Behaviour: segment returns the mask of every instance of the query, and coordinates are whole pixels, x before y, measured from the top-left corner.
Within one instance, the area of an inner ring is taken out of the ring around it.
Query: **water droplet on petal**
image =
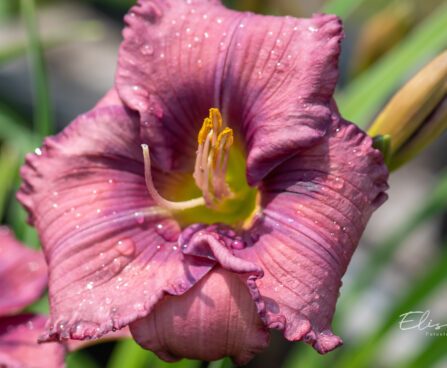
[[[239,250],[244,248],[245,247],[245,243],[241,240],[235,240],[231,243],[231,247],[234,249],[238,249]]]
[[[134,215],[135,218],[137,223],[141,225],[142,224],[144,223],[145,217],[143,213],[141,212],[135,212]]]
[[[125,256],[130,256],[134,253],[136,248],[135,244],[133,240],[129,238],[127,238],[117,242],[117,248],[120,253]]]
[[[314,32],[318,32],[318,28],[310,26],[309,28],[308,26],[309,31]]]
[[[147,44],[145,45],[141,48],[141,53],[144,55],[152,55],[154,52],[154,47],[153,49],[152,45]]]
[[[35,152],[35,154],[39,156],[42,155],[42,152],[40,148],[36,148],[34,152]]]
[[[120,271],[121,267],[121,263],[119,259],[118,258],[114,258],[112,264],[112,270],[114,273],[118,273]]]

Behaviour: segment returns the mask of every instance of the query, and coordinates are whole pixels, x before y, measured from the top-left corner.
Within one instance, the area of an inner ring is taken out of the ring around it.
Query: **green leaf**
[[[231,359],[227,357],[227,358],[222,359],[217,361],[210,362],[208,365],[208,368],[233,368],[234,366],[231,361]]]
[[[45,293],[44,295],[35,302],[26,308],[26,312],[40,314],[48,315],[49,313],[49,302],[48,293]]]
[[[169,363],[159,360],[156,365],[156,368],[200,368],[201,364],[201,361],[196,360],[192,360],[184,359],[183,360],[173,363]]]
[[[99,368],[99,365],[85,352],[81,351],[77,351],[72,353],[71,353],[67,356],[66,361],[67,368]]]
[[[447,34],[446,30],[447,18],[447,3],[445,2],[436,9],[398,45],[353,81],[343,90],[336,97],[341,114],[347,119],[355,122],[362,128],[367,127],[378,110],[402,83],[409,72],[434,56],[447,46]]]
[[[108,363],[107,368],[139,368],[148,367],[150,362],[150,367],[156,367],[152,364],[157,360],[155,356],[152,352],[142,349],[134,340],[130,339],[125,339],[118,342],[115,347],[113,351],[112,355]]]
[[[34,83],[35,121],[35,128],[41,137],[48,136],[54,131],[54,127],[48,82],[47,79],[45,65],[41,46],[38,34],[38,29],[36,19],[35,3],[34,0],[21,0],[21,13],[26,26],[27,32],[32,74],[34,78]]]

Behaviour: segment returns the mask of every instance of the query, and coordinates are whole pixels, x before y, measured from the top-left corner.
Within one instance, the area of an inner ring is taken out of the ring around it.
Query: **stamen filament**
[[[215,199],[219,200],[225,197],[231,197],[233,194],[225,180],[229,151],[233,143],[233,130],[224,126],[221,114],[217,108],[210,109],[209,117],[205,118],[203,125],[198,136],[198,147],[195,165],[194,178],[199,189],[201,189],[207,206],[211,207],[215,206]]]
[[[167,209],[174,210],[184,210],[204,205],[205,201],[203,197],[192,199],[187,201],[177,202],[170,201],[162,197],[158,192],[155,187],[153,183],[151,172],[151,166],[149,148],[145,143],[141,145],[143,151],[146,186],[151,197],[158,205]]]

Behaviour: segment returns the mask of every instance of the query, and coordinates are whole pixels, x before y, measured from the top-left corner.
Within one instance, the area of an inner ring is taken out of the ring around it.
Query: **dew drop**
[[[145,217],[143,213],[141,212],[135,212],[134,215],[135,218],[137,223],[141,225],[142,224],[144,223]]]
[[[317,28],[310,26],[309,28],[308,26],[309,31],[314,32],[318,32],[318,28]]]
[[[206,32],[205,31],[204,36],[205,38],[209,38],[209,34]]]
[[[231,247],[234,249],[239,249],[237,250],[243,249],[245,245],[243,241],[239,240],[235,240],[231,243]]]
[[[118,258],[114,258],[113,260],[112,267],[112,271],[115,273],[119,272],[121,268],[121,263],[119,259]]]
[[[133,240],[129,238],[127,238],[117,242],[117,248],[120,253],[125,256],[130,256],[134,253],[136,248],[135,244]]]
[[[41,156],[42,154],[42,152],[40,148],[36,148],[34,152],[35,152],[36,155]]]
[[[141,48],[141,53],[144,55],[152,55],[154,53],[154,49],[152,45],[147,44],[145,45]]]
[[[88,290],[92,290],[93,288],[93,284],[95,283],[91,282],[88,282],[90,283],[87,283],[86,287]]]
[[[53,208],[58,208],[58,204],[56,203],[54,203],[53,206]]]
[[[218,18],[217,21],[218,24],[221,24],[222,23],[222,19],[220,18]]]

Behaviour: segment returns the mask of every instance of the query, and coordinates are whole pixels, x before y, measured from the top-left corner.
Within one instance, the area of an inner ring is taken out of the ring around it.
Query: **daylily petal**
[[[131,338],[132,336],[128,327],[127,326],[121,329],[107,334],[96,340],[68,340],[63,342],[69,352],[80,350],[90,346],[112,341],[124,339]]]
[[[42,253],[36,250],[26,247],[15,239],[12,232],[7,227],[0,227],[0,316],[11,314],[18,311],[38,299],[46,287],[47,281],[47,267]]]
[[[343,35],[340,20],[336,16],[316,15],[310,19],[298,19],[287,17],[264,16],[227,10],[217,1],[198,0],[194,1],[140,0],[126,17],[127,28],[123,31],[124,39],[120,52],[116,81],[118,93],[128,106],[140,113],[142,139],[154,148],[153,155],[158,165],[165,169],[183,169],[192,167],[199,129],[211,106],[219,108],[225,121],[235,130],[236,136],[243,140],[248,154],[247,176],[249,184],[254,185],[276,165],[293,154],[312,145],[324,135],[330,120],[329,104],[338,76],[337,62],[340,49],[339,43]]]
[[[257,301],[264,321],[269,327],[281,329],[288,340],[303,340],[311,344],[321,353],[326,353],[342,343],[341,339],[332,333],[331,325],[342,277],[368,220],[372,213],[387,198],[384,193],[388,172],[383,162],[381,153],[371,147],[372,140],[352,124],[341,120],[334,114],[334,120],[324,140],[310,149],[306,150],[279,166],[267,176],[262,185],[262,211],[248,233],[258,241],[242,250],[234,250],[234,255],[260,266],[264,272],[264,277],[255,281],[262,298]]]
[[[164,360],[169,361],[179,360],[183,357],[194,359],[216,360],[229,355],[238,366],[247,363],[255,354],[260,352],[268,345],[269,333],[257,313],[255,304],[242,281],[233,273],[217,266],[184,295],[172,297],[165,297],[147,318],[136,321],[130,325],[132,334],[136,341],[145,348],[153,351]]]
[[[113,329],[119,329],[135,319],[146,316],[164,293],[181,294],[193,285],[214,264],[210,261],[185,256],[178,250],[177,243],[180,227],[167,211],[155,206],[146,189],[138,129],[134,114],[123,108],[117,106],[97,109],[80,117],[56,137],[46,139],[42,148],[35,154],[26,155],[26,164],[21,171],[24,182],[17,196],[29,212],[31,221],[37,228],[49,266],[49,290],[51,318],[41,340],[97,338]]]
[[[0,367],[17,368],[62,368],[66,366],[64,362],[66,350],[65,345],[58,343],[37,344],[37,339],[47,320],[47,318],[43,316],[27,314],[0,318]]]

